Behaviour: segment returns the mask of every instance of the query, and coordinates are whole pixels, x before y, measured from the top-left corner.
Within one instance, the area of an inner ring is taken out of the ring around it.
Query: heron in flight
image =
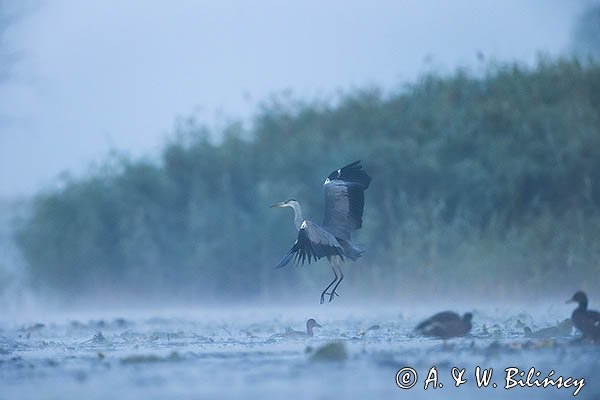
[[[325,295],[329,296],[329,302],[339,295],[336,291],[344,277],[340,264],[347,258],[355,261],[362,256],[363,250],[351,243],[351,232],[361,228],[364,205],[364,192],[369,186],[371,178],[362,168],[359,160],[332,172],[324,181],[325,209],[323,224],[319,225],[303,218],[301,206],[297,200],[292,199],[272,205],[271,207],[288,207],[293,209],[295,226],[298,230],[298,238],[290,250],[280,261],[276,268],[281,268],[292,262],[296,265],[318,260],[325,256],[330,263],[335,279],[321,292],[320,303],[324,303]]]

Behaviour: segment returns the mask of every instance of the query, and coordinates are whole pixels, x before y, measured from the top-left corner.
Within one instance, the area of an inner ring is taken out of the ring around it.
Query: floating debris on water
[[[153,354],[143,354],[127,356],[121,360],[121,364],[139,364],[152,363],[169,362],[180,361],[183,359],[178,352],[172,352],[167,356],[161,356]]]
[[[324,345],[318,348],[311,357],[311,361],[345,361],[348,357],[347,351],[345,343],[340,341],[336,341]]]
[[[41,323],[35,323],[35,324],[24,327],[20,329],[20,331],[25,332],[29,332],[29,333],[41,330],[44,328],[45,328],[45,324]]]
[[[114,325],[119,328],[124,328],[129,326],[130,324],[131,326],[130,322],[123,318],[115,318],[113,321],[113,325]]]
[[[74,320],[70,322],[70,327],[76,329],[83,329],[87,328],[87,326],[79,321]]]
[[[106,339],[103,335],[101,331],[97,332],[92,339],[93,342],[96,343],[103,343],[107,341]]]
[[[556,326],[544,328],[536,331],[534,331],[528,326],[523,327],[524,332],[526,337],[533,338],[544,338],[563,337],[570,336],[573,328],[573,323],[571,319],[567,318],[556,325]]]
[[[44,364],[49,367],[57,367],[59,365],[58,361],[57,361],[53,359],[48,359],[46,360],[45,360]]]
[[[103,335],[101,331],[99,331],[94,335],[92,339],[86,341],[82,343],[84,344],[94,343],[93,344],[105,343],[108,341],[107,340]]]

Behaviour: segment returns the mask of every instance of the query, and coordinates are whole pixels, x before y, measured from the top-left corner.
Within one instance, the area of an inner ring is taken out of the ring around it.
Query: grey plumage
[[[362,256],[364,251],[351,243],[351,235],[353,231],[361,228],[364,205],[364,192],[369,186],[371,178],[362,168],[359,160],[344,167],[334,171],[328,176],[324,184],[325,209],[322,227],[308,220],[303,220],[300,203],[294,199],[275,204],[271,207],[289,207],[293,209],[295,214],[295,223],[298,230],[298,238],[288,253],[281,260],[275,268],[281,268],[292,262],[297,265],[302,265],[306,262],[310,263],[324,257],[329,260],[334,273],[335,279],[323,292],[321,296],[321,303],[325,294],[330,294],[330,302],[336,294],[335,290],[343,278],[340,263],[346,258],[356,260]],[[334,283],[335,285],[331,293],[325,293]]]
[[[331,256],[339,256],[343,258],[344,253],[344,249],[335,236],[315,223],[305,220],[302,224],[299,230],[298,237],[292,248],[282,259],[276,268],[280,268],[286,265],[293,260],[295,264],[303,264],[306,262],[316,261],[322,257]]]
[[[362,169],[359,160],[351,164],[331,173],[324,183],[325,201],[325,210],[323,222],[323,227],[333,233],[336,237],[349,241],[351,240],[351,231],[362,228],[362,218],[364,206],[364,192],[369,186],[371,179]]]

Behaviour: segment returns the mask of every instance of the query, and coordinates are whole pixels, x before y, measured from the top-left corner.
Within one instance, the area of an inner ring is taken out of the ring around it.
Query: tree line
[[[154,294],[217,299],[279,299],[305,288],[320,288],[331,272],[323,266],[283,273],[272,269],[296,239],[290,210],[269,210],[269,204],[293,197],[301,201],[307,217],[319,223],[322,217],[322,181],[334,169],[360,158],[373,181],[366,195],[364,224],[356,239],[368,249],[344,284],[355,291],[370,289],[397,296],[416,287],[471,289],[475,293],[509,294],[524,288],[554,290],[567,280],[579,287],[598,288],[600,267],[600,92],[600,65],[564,59],[543,60],[532,67],[513,64],[491,66],[481,75],[459,70],[448,76],[432,73],[386,94],[374,87],[342,94],[335,101],[307,100],[277,95],[262,105],[248,124],[232,121],[217,131],[193,119],[181,122],[158,156],[137,159],[116,155],[82,177],[67,179],[60,187],[37,194],[28,214],[17,223],[16,239],[34,285],[68,295],[80,295],[98,290],[123,291],[146,296]]]

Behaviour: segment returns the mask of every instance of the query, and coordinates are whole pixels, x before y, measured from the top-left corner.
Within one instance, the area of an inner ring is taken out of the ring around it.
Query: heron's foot
[[[333,301],[332,300],[333,295],[338,296],[340,295],[336,292],[330,293],[326,291],[323,291],[320,298],[320,304],[323,304],[325,301],[325,296],[330,296],[329,302]]]
[[[325,294],[330,296],[329,298],[329,302],[333,302],[332,301],[334,297],[334,295],[339,297],[340,296],[335,290],[330,293],[325,293]]]

